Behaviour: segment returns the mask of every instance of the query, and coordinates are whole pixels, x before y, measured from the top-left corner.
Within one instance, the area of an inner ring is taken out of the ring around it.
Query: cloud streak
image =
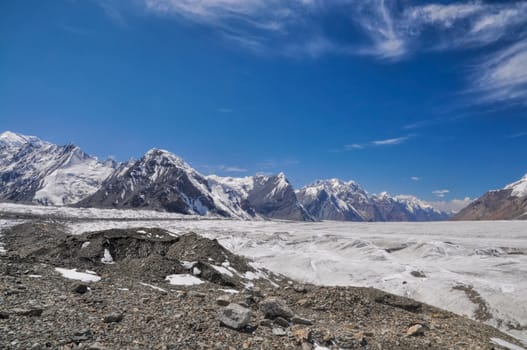
[[[433,207],[436,209],[444,212],[457,213],[470,204],[473,200],[473,199],[467,197],[463,199],[455,199],[448,201],[437,201],[427,202]]]
[[[347,151],[359,150],[367,148],[376,147],[394,146],[402,144],[406,142],[412,138],[412,135],[405,136],[394,138],[378,140],[372,141],[367,143],[359,144],[357,143],[345,145],[344,148]]]
[[[443,190],[436,190],[432,192],[432,193],[438,197],[442,198],[449,193],[450,193],[450,190],[446,189],[441,189]]]
[[[510,101],[527,105],[527,39],[511,45],[489,56],[481,63],[476,68],[473,73],[474,85],[474,91],[480,93],[482,101],[487,102],[499,101],[497,102]]]

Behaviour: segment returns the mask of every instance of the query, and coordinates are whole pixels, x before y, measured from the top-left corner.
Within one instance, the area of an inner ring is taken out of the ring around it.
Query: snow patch
[[[238,294],[239,292],[238,290],[232,289],[219,289],[219,291],[221,291],[225,293],[232,294]]]
[[[104,254],[102,258],[101,257],[101,262],[104,264],[114,264],[114,261],[112,256],[108,248],[105,248],[104,250]]]
[[[166,280],[172,285],[182,285],[186,286],[197,285],[204,283],[205,282],[198,278],[188,274],[177,274],[173,275],[169,275],[164,279]]]
[[[230,277],[234,277],[234,274],[228,269],[222,266],[211,265],[216,271],[222,274],[226,275]]]
[[[510,184],[504,188],[512,190],[511,194],[513,195],[511,196],[522,197],[527,196],[527,173],[523,178],[518,181],[511,184]]]
[[[99,276],[89,273],[78,272],[77,269],[55,268],[55,270],[61,274],[64,278],[83,281],[84,282],[97,282],[102,279]]]
[[[491,342],[496,345],[503,347],[509,350],[526,350],[525,348],[515,345],[504,340],[499,338],[491,338]]]

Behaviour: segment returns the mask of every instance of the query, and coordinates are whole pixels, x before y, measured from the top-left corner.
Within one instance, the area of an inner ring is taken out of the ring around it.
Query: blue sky
[[[203,173],[237,176],[284,171],[297,188],[319,178],[355,179],[370,192],[411,193],[430,201],[474,197],[520,178],[527,170],[525,155],[527,148],[527,2],[510,1],[308,0],[21,0],[0,2],[0,129],[38,136],[58,144],[72,142],[100,158],[112,156],[119,160],[140,156],[151,147],[161,147],[178,154]]]

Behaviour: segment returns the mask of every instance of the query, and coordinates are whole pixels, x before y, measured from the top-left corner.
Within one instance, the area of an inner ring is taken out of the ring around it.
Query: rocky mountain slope
[[[260,268],[246,258],[234,255],[215,241],[190,233],[176,235],[161,229],[137,228],[92,232],[74,236],[65,233],[61,222],[37,221],[18,224],[1,232],[8,252],[0,255],[0,288],[3,298],[0,308],[0,348],[5,349],[89,349],[93,350],[116,349],[287,349],[310,350],[337,349],[417,349],[446,350],[477,349],[488,350],[521,349],[518,341],[492,327],[413,300],[369,288],[306,285]]]
[[[361,221],[421,221],[444,220],[448,218],[448,214],[436,210],[428,204],[412,196],[398,196],[392,197],[385,193],[378,195],[370,195],[356,183],[352,181],[345,182],[338,179],[319,180],[297,191],[298,199],[311,215],[318,220]]]
[[[41,140],[35,137],[21,135],[5,131],[0,137],[0,200],[5,201],[22,202],[49,205],[66,205],[74,203],[90,195],[98,190],[101,184],[114,170],[115,165],[112,161],[101,162],[96,158],[88,155],[75,145],[58,146]]]
[[[220,201],[213,198],[206,179],[180,158],[164,150],[152,149],[139,160],[122,165],[103,183],[96,193],[81,201],[76,205],[86,207],[115,208],[143,208],[188,214],[196,214],[200,215],[215,214],[222,216],[231,216],[231,210]]]
[[[455,216],[454,220],[527,220],[527,173],[523,178],[499,190],[489,191],[462,210]]]

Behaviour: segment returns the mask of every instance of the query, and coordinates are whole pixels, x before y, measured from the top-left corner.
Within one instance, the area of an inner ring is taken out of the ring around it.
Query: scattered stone
[[[285,319],[282,317],[278,317],[274,319],[274,324],[281,326],[285,328],[289,327],[289,322]]]
[[[34,344],[30,347],[30,350],[41,350],[42,348],[42,346],[40,344],[36,343]]]
[[[237,329],[243,328],[248,325],[251,317],[251,310],[243,307],[237,304],[232,303],[227,306],[223,308],[219,311],[218,317],[221,324],[230,328]]]
[[[411,271],[410,274],[415,277],[420,278],[425,278],[426,276],[423,272],[419,271]]]
[[[303,342],[305,343],[302,343],[301,348],[303,350],[311,350],[313,349],[313,345],[307,342]]]
[[[273,335],[280,336],[286,336],[287,334],[287,333],[283,328],[275,327],[277,328],[273,328],[272,331]]]
[[[39,308],[32,308],[28,309],[18,308],[14,308],[13,310],[12,308],[12,313],[16,315],[23,316],[34,316],[36,317],[41,316],[42,312],[43,314],[43,309]]]
[[[221,306],[226,306],[230,304],[231,297],[228,295],[222,295],[216,299],[216,303]]]
[[[304,284],[295,284],[294,286],[293,284],[293,288],[296,292],[301,293],[306,293],[307,291],[307,290]]]
[[[87,350],[105,350],[105,349],[100,343],[96,342],[92,344],[87,347]]]
[[[365,336],[367,335],[362,331],[355,334],[354,334],[353,338],[359,345],[363,346],[367,345],[367,342]]]
[[[268,319],[264,319],[260,321],[260,325],[265,327],[272,328],[273,324],[274,323],[270,320]]]
[[[103,318],[103,322],[106,323],[116,323],[122,321],[122,320],[124,316],[122,313],[114,312],[116,313],[111,313],[107,315]]]
[[[85,341],[90,340],[93,336],[93,334],[91,330],[86,328],[75,332],[74,333],[73,339],[77,342]]]
[[[263,300],[260,305],[261,310],[267,318],[283,317],[284,318],[289,319],[294,316],[293,312],[287,305],[285,301],[279,298],[274,297],[270,297]]]
[[[409,327],[406,333],[409,336],[417,336],[424,335],[425,327],[420,324],[416,324],[410,327]]]
[[[307,328],[299,326],[294,326],[291,328],[292,334],[299,343],[309,341],[311,340],[311,331]]]
[[[80,294],[85,294],[89,289],[87,285],[82,283],[79,283],[74,286],[72,290],[73,290],[73,292]]]
[[[260,298],[263,297],[263,292],[262,294],[261,289],[255,286],[248,286],[244,289],[244,293],[245,292],[250,295],[255,296]]]
[[[0,312],[0,319],[7,319],[9,318],[9,314],[7,312],[1,311]]]
[[[313,323],[312,321],[306,318],[301,317],[297,315],[296,315],[291,318],[291,322],[295,324],[306,325],[312,325]]]

